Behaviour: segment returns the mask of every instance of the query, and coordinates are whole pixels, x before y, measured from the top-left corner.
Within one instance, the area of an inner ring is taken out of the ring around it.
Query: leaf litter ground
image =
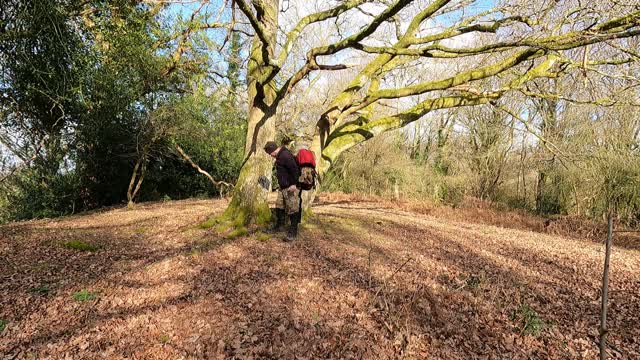
[[[199,358],[366,359],[424,358],[431,359],[593,359],[598,355],[596,345],[603,246],[599,242],[527,230],[526,223],[509,228],[499,221],[488,221],[487,211],[427,210],[381,201],[361,201],[345,196],[325,196],[313,207],[314,215],[303,227],[300,240],[290,244],[256,231],[232,240],[212,230],[199,229],[197,225],[226,207],[225,200],[195,200],[142,204],[134,210],[119,208],[58,219],[15,223],[0,227],[0,323],[0,354],[5,358],[125,358],[194,359]],[[640,250],[635,246],[615,247],[612,258],[609,323],[612,358],[640,358]]]

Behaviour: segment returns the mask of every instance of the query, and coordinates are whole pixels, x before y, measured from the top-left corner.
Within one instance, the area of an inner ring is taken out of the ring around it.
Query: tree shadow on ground
[[[388,249],[388,253],[401,254],[403,247],[409,247],[411,252],[428,255],[449,270],[454,269],[463,276],[482,274],[488,283],[482,285],[502,292],[502,298],[508,298],[506,302],[500,303],[494,294],[483,294],[478,291],[472,291],[473,299],[466,299],[475,302],[482,300],[487,307],[504,307],[499,314],[504,318],[517,307],[523,304],[537,309],[543,319],[560,331],[566,334],[571,333],[575,340],[592,338],[598,324],[599,271],[564,254],[560,257],[544,255],[531,249],[516,248],[511,251],[505,250],[509,243],[504,244],[505,248],[498,246],[485,236],[462,232],[452,233],[437,231],[420,226],[392,221],[388,217],[381,225],[371,219],[370,213],[363,217],[350,212],[346,217],[352,221],[359,218],[367,230],[385,238],[397,239],[400,233],[402,240],[394,242]],[[611,318],[610,326],[614,337],[628,348],[637,352],[633,337],[638,335],[638,330],[628,319],[640,310],[639,298],[631,291],[620,291],[613,302],[626,308]],[[547,332],[540,337],[546,342],[554,342],[553,333]],[[344,235],[354,241],[363,240],[361,233]],[[477,246],[472,242],[458,240],[465,235],[473,235]],[[502,329],[508,335],[510,325],[507,320]],[[462,301],[456,314],[465,313],[460,311],[467,303]],[[638,289],[638,282],[626,284]],[[341,215],[325,214],[329,218]],[[491,323],[490,319],[483,319],[485,324]],[[507,259],[508,263],[502,262],[500,258]]]
[[[302,231],[302,239],[289,245],[276,240],[260,241],[254,235],[230,241],[210,231],[199,230],[187,235],[180,231],[133,234],[116,233],[112,226],[94,230],[111,243],[96,254],[79,254],[56,248],[46,250],[46,254],[28,257],[30,250],[10,254],[12,258],[29,261],[20,268],[36,267],[42,259],[50,262],[51,270],[43,274],[12,272],[0,290],[8,296],[2,306],[21,307],[0,344],[10,354],[62,357],[66,353],[88,358],[111,354],[128,357],[193,358],[437,358],[450,359],[489,358],[573,358],[570,348],[578,344],[591,351],[595,346],[582,343],[596,326],[598,309],[592,289],[585,291],[587,271],[576,274],[572,266],[531,250],[510,247],[507,242],[498,246],[489,238],[470,229],[453,233],[438,228],[398,221],[406,215],[383,213],[378,216],[321,208],[315,219]],[[622,350],[639,352],[631,315],[622,319],[612,315],[612,338]],[[521,335],[521,324],[512,315],[523,303],[536,310],[547,326],[537,337]],[[103,291],[95,302],[73,303],[68,295],[80,288],[97,288]],[[49,280],[60,284],[52,294],[38,297],[28,293],[29,285]],[[636,292],[614,294],[614,303],[627,301],[627,314],[640,313]],[[13,244],[24,239],[14,233]],[[160,240],[175,237],[169,245]]]

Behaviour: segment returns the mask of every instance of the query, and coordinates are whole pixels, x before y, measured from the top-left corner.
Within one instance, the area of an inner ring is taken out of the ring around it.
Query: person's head
[[[264,148],[265,152],[271,156],[275,158],[277,155],[280,149],[277,144],[273,141],[269,141],[265,144]]]

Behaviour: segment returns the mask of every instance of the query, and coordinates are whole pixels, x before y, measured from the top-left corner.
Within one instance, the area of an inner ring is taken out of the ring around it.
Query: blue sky
[[[447,26],[451,25],[454,21],[458,20],[463,13],[468,16],[482,12],[492,8],[496,5],[497,0],[476,0],[473,5],[466,7],[462,10],[457,11],[438,18],[436,22],[442,25]],[[176,3],[169,5],[167,15],[177,20],[181,17],[183,21],[188,21],[193,12],[201,6],[200,1],[190,2],[183,4]],[[210,21],[214,21],[218,14],[220,7],[224,4],[224,0],[210,0],[202,10],[201,14],[206,13],[210,15]],[[208,37],[220,44],[226,35],[226,30],[222,29],[208,30]],[[223,58],[215,51],[211,51],[210,55],[215,64],[217,64],[218,70],[224,71],[226,65]],[[226,11],[221,20],[224,21],[229,19],[230,12]]]
[[[452,19],[460,16],[463,11],[468,15],[475,14],[491,9],[496,5],[497,0],[476,0],[473,4],[460,11],[450,14],[446,17]],[[200,7],[200,2],[196,2],[191,3],[181,4],[176,3],[169,6],[169,12],[170,16],[180,16],[187,21],[193,12]],[[217,10],[224,4],[224,0],[211,0],[206,6],[209,13],[217,14]],[[225,18],[224,16],[222,20],[227,20],[230,15],[227,11]]]

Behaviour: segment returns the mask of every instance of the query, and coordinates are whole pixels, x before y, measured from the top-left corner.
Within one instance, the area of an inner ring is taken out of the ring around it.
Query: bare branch
[[[399,98],[409,96],[423,94],[427,92],[439,90],[444,90],[474,81],[490,77],[503,72],[525,61],[534,59],[544,55],[546,53],[542,50],[528,49],[513,55],[498,63],[475,69],[462,72],[452,77],[442,80],[423,83],[399,89],[385,89],[374,92],[361,101],[344,112],[347,115],[381,99]]]
[[[306,63],[304,67],[299,70],[285,82],[282,86],[277,92],[276,100],[273,103],[277,105],[286,95],[290,93],[295,86],[310,73],[315,70],[341,70],[348,69],[354,65],[346,64],[328,65],[318,64],[314,57],[308,62]]]
[[[31,158],[27,159],[21,164],[17,166],[14,167],[10,172],[6,174],[1,178],[0,179],[0,184],[1,184],[19,170],[25,167],[31,166],[29,165],[40,156],[40,151],[44,146],[46,142],[47,138],[45,137],[40,142],[35,150],[34,154]]]
[[[295,85],[295,79],[300,79],[313,70],[309,66],[310,63],[315,62],[315,57],[321,55],[329,55],[349,47],[357,47],[359,42],[374,32],[380,24],[396,15],[398,11],[411,2],[396,1],[393,5],[389,7],[379,15],[374,20],[371,24],[352,36],[337,43],[323,47],[315,48],[310,51],[307,57],[307,63],[290,79],[286,82],[287,88],[283,87],[280,91],[289,91],[293,87],[289,84]],[[359,90],[367,80],[372,78],[382,68],[395,57],[388,54],[384,54],[368,64],[353,81],[350,85],[348,92],[344,92],[335,100],[341,103],[334,102],[325,115],[330,112],[335,112],[340,110],[349,105],[351,96]],[[424,9],[414,17],[407,30],[397,45],[397,48],[408,47],[419,28],[421,23],[448,4],[452,0],[437,0]]]
[[[414,39],[413,44],[423,44],[452,38],[464,34],[475,32],[481,32],[494,33],[504,25],[516,22],[524,23],[530,26],[535,25],[537,21],[521,16],[513,16],[491,22],[480,24],[472,24],[472,22],[486,14],[498,11],[497,8],[470,18],[462,22],[462,23],[449,28],[442,32]]]
[[[604,97],[592,100],[575,99],[558,93],[544,92],[536,92],[520,89],[519,90],[520,92],[528,97],[546,99],[561,100],[572,103],[576,104],[587,105],[594,105],[606,107],[619,106],[634,106],[638,107],[640,104],[631,102],[621,101],[611,97]]]
[[[198,8],[192,12],[188,25],[178,37],[180,37],[177,48],[172,55],[170,64],[162,72],[163,76],[167,76],[177,69],[184,52],[188,49],[187,41],[188,42],[191,35],[194,31],[217,28],[227,28],[231,25],[223,22],[216,22],[195,24],[195,19],[203,9],[207,2],[202,2]],[[220,12],[224,11],[225,2],[222,6]]]
[[[216,181],[208,172],[204,170],[190,158],[178,144],[176,144],[175,147],[177,151],[182,157],[186,161],[195,169],[200,173],[206,176],[210,181],[216,188],[220,188],[224,186],[229,187],[233,187],[233,185],[229,183],[222,181]]]
[[[300,20],[297,24],[287,35],[287,39],[276,62],[279,68],[283,66],[295,42],[299,37],[304,29],[311,24],[323,21],[332,18],[336,18],[340,15],[364,3],[368,2],[368,0],[349,0],[333,8],[306,16]]]
[[[527,131],[529,133],[536,137],[549,153],[553,154],[559,157],[565,157],[561,150],[553,143],[532,129],[528,122],[520,116],[511,110],[503,106],[493,103],[495,104],[490,104],[495,108],[505,113],[515,119],[523,125]]]
[[[396,0],[392,5],[387,8],[380,14],[376,17],[370,23],[357,33],[334,44],[315,48],[310,51],[308,57],[309,58],[321,55],[329,55],[334,54],[341,50],[348,48],[356,44],[375,32],[380,25],[397,14],[402,9],[414,0]],[[451,0],[439,0],[435,3],[446,3]]]

